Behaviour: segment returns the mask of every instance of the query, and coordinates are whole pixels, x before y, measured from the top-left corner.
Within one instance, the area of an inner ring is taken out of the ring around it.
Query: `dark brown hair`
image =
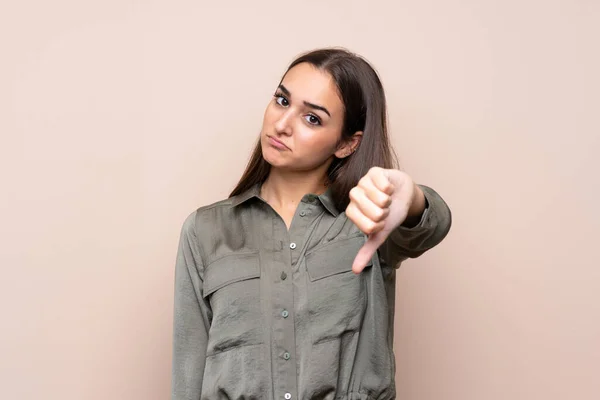
[[[385,95],[382,84],[375,70],[365,59],[344,49],[336,48],[326,48],[311,51],[300,56],[290,64],[285,74],[295,66],[305,62],[330,74],[337,86],[344,108],[344,122],[342,130],[342,141],[350,138],[356,131],[363,131],[362,140],[354,153],[345,158],[335,158],[328,170],[328,177],[334,203],[340,212],[345,210],[349,202],[349,192],[368,171],[372,167],[397,168],[396,156],[391,146],[387,130],[387,116]],[[269,176],[270,166],[263,157],[259,139],[244,173],[234,190],[230,193],[230,197],[240,194],[257,184],[262,184]]]

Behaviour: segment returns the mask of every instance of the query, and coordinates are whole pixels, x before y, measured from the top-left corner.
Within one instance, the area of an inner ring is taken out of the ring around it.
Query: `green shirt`
[[[408,257],[416,257],[439,243],[450,230],[451,213],[443,199],[432,189],[421,186],[429,204],[417,226],[410,228],[400,226],[388,238],[362,273],[356,276],[351,270],[353,259],[367,238],[350,220],[336,209],[328,191],[321,195],[306,194],[298,206],[289,230],[279,215],[259,196],[260,188],[256,186],[247,193],[197,209],[184,222],[176,261],[173,347],[172,400],[263,399],[395,399],[393,339],[395,284],[395,268]]]

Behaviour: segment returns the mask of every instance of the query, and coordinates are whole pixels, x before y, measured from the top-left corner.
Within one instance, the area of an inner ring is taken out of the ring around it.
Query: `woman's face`
[[[327,168],[335,155],[342,158],[348,151],[346,145],[340,143],[344,117],[344,106],[338,94],[337,88],[331,76],[307,63],[301,63],[289,70],[265,111],[261,136],[261,144],[263,156],[267,162],[276,168],[298,171],[308,171],[322,167]]]

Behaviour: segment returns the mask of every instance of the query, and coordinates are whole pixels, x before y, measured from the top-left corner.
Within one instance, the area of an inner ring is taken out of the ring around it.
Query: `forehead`
[[[315,67],[307,63],[301,63],[289,70],[282,81],[282,85],[286,87],[292,95],[292,102],[302,102],[304,101],[326,107],[332,114],[341,112],[343,109],[343,105],[339,96],[337,87],[333,79],[330,74]]]

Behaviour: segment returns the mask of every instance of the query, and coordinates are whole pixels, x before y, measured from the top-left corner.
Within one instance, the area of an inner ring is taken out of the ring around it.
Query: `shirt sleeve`
[[[408,258],[414,258],[418,257],[441,242],[445,238],[449,231],[452,223],[452,217],[451,212],[447,204],[435,190],[423,185],[419,185],[425,196],[428,205],[423,214],[418,224],[412,227],[400,226],[393,230],[379,250],[380,257],[390,266],[398,267],[401,262]]]
[[[185,221],[181,231],[175,267],[173,337],[172,382],[172,400],[199,400],[201,395],[210,320],[210,310],[209,303],[202,298],[203,274],[202,262],[199,250],[199,245],[195,231],[196,227],[195,220],[196,213],[192,213]]]

